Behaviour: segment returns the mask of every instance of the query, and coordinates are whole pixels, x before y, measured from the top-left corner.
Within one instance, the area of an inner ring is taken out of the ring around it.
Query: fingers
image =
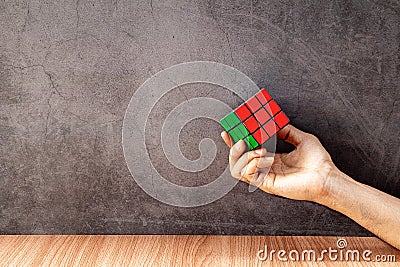
[[[233,168],[246,150],[246,147],[247,149],[245,142],[242,140],[240,140],[232,146],[230,150],[229,157],[230,170],[232,171]]]
[[[284,141],[294,145],[294,146],[298,146],[300,144],[307,134],[307,133],[304,132],[289,124],[289,125],[286,126],[277,133],[278,138],[282,139]]]
[[[221,136],[222,138],[229,148],[231,148],[233,145],[234,144],[233,141],[229,135],[226,131],[223,131],[221,134]]]
[[[250,161],[241,171],[241,177],[245,177],[247,180],[251,181],[251,178],[261,169],[267,168],[271,166],[274,160],[274,158],[272,157],[261,157],[259,158],[255,158]]]
[[[266,150],[264,149],[258,149],[256,150],[250,151],[244,154],[232,165],[231,166],[231,172],[232,176],[238,178],[242,176],[241,173],[243,168],[244,169],[253,159],[262,157],[266,155]]]

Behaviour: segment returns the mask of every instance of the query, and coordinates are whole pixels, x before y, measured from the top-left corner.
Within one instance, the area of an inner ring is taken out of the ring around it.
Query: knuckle
[[[254,168],[258,166],[260,162],[260,158],[255,158],[248,164],[252,167],[250,168]]]
[[[247,155],[248,162],[250,162],[256,158],[258,158],[260,156],[257,152],[253,150],[254,151],[250,151],[246,153]]]
[[[251,161],[252,158],[254,158],[254,154],[253,151],[249,151],[251,152],[247,152],[244,154],[247,159],[247,161]]]
[[[308,133],[307,134],[307,138],[313,141],[319,141],[319,140],[315,135]]]
[[[257,157],[259,154],[258,155],[254,149],[252,152],[251,150],[251,156],[253,157]]]

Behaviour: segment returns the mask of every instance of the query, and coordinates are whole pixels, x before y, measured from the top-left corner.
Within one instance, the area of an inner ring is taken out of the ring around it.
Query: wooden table
[[[257,256],[257,252],[267,246],[268,256],[272,249],[277,250],[286,250],[286,259],[291,250],[296,250],[301,254],[303,250],[315,250],[318,257],[323,249],[338,249],[338,237],[276,237],[254,236],[183,236],[171,235],[167,236],[151,235],[123,236],[105,236],[101,235],[87,236],[72,235],[58,236],[0,236],[0,266],[39,266],[58,265],[77,266],[87,265],[108,266],[121,266],[125,265],[136,266],[294,266],[292,261],[285,262],[278,259],[276,253],[272,254],[273,260],[260,261]],[[358,250],[361,254],[365,250],[371,250],[372,254],[368,256],[374,261],[376,255],[392,255],[396,256],[396,262],[386,263],[366,262],[361,257],[360,262],[331,261],[326,253],[323,261],[298,261],[296,266],[400,266],[400,252],[394,248],[376,238],[368,237],[346,237],[347,246],[341,251]],[[293,259],[297,253],[292,252]],[[308,254],[304,253],[306,260]],[[264,256],[261,252],[260,257]]]

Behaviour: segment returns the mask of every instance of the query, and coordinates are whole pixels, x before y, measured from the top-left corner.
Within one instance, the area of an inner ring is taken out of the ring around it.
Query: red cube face
[[[266,90],[263,89],[239,107],[233,112],[224,117],[220,122],[222,126],[231,136],[232,140],[236,142],[242,139],[246,144],[250,150],[257,149],[281,129],[289,123],[289,119],[283,112],[277,103],[272,98]]]
[[[262,128],[266,131],[269,136],[272,137],[279,129],[273,120],[271,120],[265,124]]]
[[[261,128],[260,128],[254,132],[253,135],[253,136],[258,143],[261,144],[265,143],[269,138],[268,134]]]
[[[272,98],[266,90],[267,89],[263,89],[258,93],[256,95],[257,99],[264,105],[269,101],[273,99]]]
[[[261,109],[257,111],[254,115],[259,123],[262,125],[266,123],[271,117],[264,108],[261,108]]]
[[[274,116],[281,110],[278,104],[273,100],[269,102],[268,105],[270,109],[269,111],[267,108],[268,112],[271,112],[271,115]]]
[[[247,118],[251,116],[251,112],[250,111],[244,103],[243,105],[242,105],[238,108],[235,110],[235,112],[239,118],[243,121],[247,119]]]
[[[244,120],[244,124],[250,133],[251,133],[258,129],[260,126],[256,119],[252,116],[249,118],[245,121]]]
[[[289,119],[288,118],[283,112],[279,112],[274,118],[274,119],[276,123],[279,127],[279,128],[283,128],[285,126],[289,123]]]
[[[247,106],[252,113],[255,113],[260,107],[261,109],[261,104],[257,99],[256,97],[253,97],[249,99],[246,103]]]

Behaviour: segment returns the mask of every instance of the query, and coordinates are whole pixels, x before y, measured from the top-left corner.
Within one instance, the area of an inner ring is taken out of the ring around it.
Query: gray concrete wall
[[[400,197],[399,156],[400,4],[395,0],[372,1],[164,1],[78,1],[1,1],[0,7],[0,233],[82,233],[233,234],[370,235],[366,231],[344,216],[316,204],[289,200],[259,192],[249,193],[245,184],[240,183],[227,195],[214,203],[196,208],[179,208],[166,205],[155,200],[142,191],[133,180],[124,161],[121,142],[122,120],[129,101],[136,89],[153,74],[176,63],[198,60],[211,60],[231,65],[245,73],[261,87],[267,87],[297,127],[316,134],[331,154],[334,161],[342,170],[358,180]],[[160,173],[173,182],[189,186],[204,184],[213,180],[226,167],[228,151],[219,137],[221,127],[215,122],[199,119],[188,124],[181,134],[181,149],[187,157],[193,159],[199,156],[198,139],[209,137],[215,140],[219,149],[214,164],[200,173],[190,174],[172,167],[165,158],[160,147],[159,129],[165,117],[176,105],[189,98],[204,96],[220,99],[234,107],[242,101],[224,88],[208,85],[187,85],[170,92],[158,104],[149,119],[148,142],[149,154]]]

